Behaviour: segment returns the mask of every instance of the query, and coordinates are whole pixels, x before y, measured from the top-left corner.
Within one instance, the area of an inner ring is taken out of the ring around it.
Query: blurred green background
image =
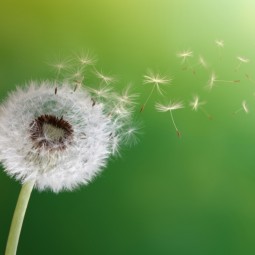
[[[33,192],[25,220],[18,250],[19,255],[45,254],[138,255],[144,254],[149,255],[246,255],[255,254],[255,169],[254,156],[255,134],[255,83],[246,77],[254,78],[255,42],[255,2],[251,0],[107,0],[96,1],[88,0],[46,0],[42,1],[22,0],[2,0],[0,6],[0,99],[5,98],[10,90],[32,79],[45,79],[55,77],[48,63],[58,57],[65,57],[82,50],[90,50],[98,56],[98,68],[116,76],[119,82],[114,85],[118,91],[131,81],[140,96],[136,118],[144,123],[138,146],[123,151],[121,158],[111,160],[107,168],[92,184],[70,193]],[[3,254],[13,212],[20,188],[20,184],[11,179],[1,170],[0,180],[0,254]],[[173,78],[172,84],[166,88],[165,99],[155,92],[142,114],[138,113],[150,90],[150,85],[143,85],[143,77],[148,67]],[[185,102],[186,108],[173,113],[183,137],[178,138],[167,114],[155,112],[154,104],[169,99],[179,99]],[[194,53],[189,66],[196,65],[199,54],[203,55],[210,65],[207,70],[197,65],[195,74],[190,70],[184,70],[175,53],[189,49]],[[200,111],[193,113],[188,105],[193,94],[198,94],[207,104],[203,107],[214,117],[211,121]],[[228,84],[220,83],[211,91],[204,89],[213,70],[222,79],[232,80],[241,79],[239,84]],[[246,100],[250,110],[249,115],[243,112],[233,113],[241,107],[242,100]],[[238,55],[245,56],[251,60],[236,70]],[[221,52],[215,43],[215,39],[224,39],[225,45]]]

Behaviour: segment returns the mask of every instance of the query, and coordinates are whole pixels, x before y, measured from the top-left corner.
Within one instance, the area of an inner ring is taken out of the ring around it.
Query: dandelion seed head
[[[35,180],[35,187],[40,190],[50,189],[55,192],[66,190],[71,190],[83,184],[88,184],[106,166],[108,159],[117,152],[125,140],[126,132],[130,132],[127,126],[131,120],[131,113],[127,114],[129,110],[122,106],[126,112],[124,117],[123,112],[116,112],[112,115],[113,106],[106,102],[111,102],[111,98],[114,98],[108,90],[106,94],[112,96],[106,100],[102,100],[98,97],[94,103],[92,99],[93,96],[91,92],[84,88],[78,87],[74,93],[73,86],[66,82],[59,83],[46,81],[44,82],[31,82],[25,87],[18,88],[10,94],[0,107],[0,162],[2,163],[7,174],[24,183],[30,180]]]

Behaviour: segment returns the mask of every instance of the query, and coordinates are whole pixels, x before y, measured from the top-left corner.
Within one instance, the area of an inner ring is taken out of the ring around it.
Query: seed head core
[[[67,121],[63,119],[63,116],[60,118],[53,115],[49,115],[45,114],[38,117],[30,124],[30,137],[34,143],[34,147],[39,149],[43,148],[47,150],[55,151],[62,150],[66,149],[67,145],[71,143],[73,139],[73,129],[71,124]]]

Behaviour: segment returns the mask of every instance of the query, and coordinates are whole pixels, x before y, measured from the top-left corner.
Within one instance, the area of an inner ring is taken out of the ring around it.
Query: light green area
[[[54,78],[56,74],[49,65],[59,58],[64,58],[88,49],[98,56],[98,69],[110,74],[115,74],[118,81],[114,86],[119,90],[131,81],[134,86],[134,90],[140,94],[136,117],[144,123],[139,145],[123,152],[121,158],[112,160],[105,171],[90,185],[74,192],[56,195],[49,192],[32,194],[21,235],[18,254],[57,255],[81,254],[100,255],[142,255],[253,255],[255,251],[255,174],[254,151],[255,83],[247,79],[246,74],[255,81],[254,67],[255,23],[255,2],[251,0],[129,0],[125,1],[115,0],[88,1],[80,0],[67,0],[21,1],[2,1],[0,11],[0,99],[4,98],[11,89],[32,79]],[[7,236],[20,185],[0,171],[0,255],[4,252]],[[165,98],[155,93],[148,103],[143,113],[139,114],[139,109],[150,91],[149,85],[142,85],[143,76],[148,68],[173,77],[172,85],[165,88]],[[155,102],[168,102],[169,99],[183,100],[187,108],[173,112],[176,123],[182,134],[181,138],[177,137],[168,113],[157,113],[154,107]],[[181,60],[176,57],[176,53],[188,49],[194,52],[190,65],[196,64],[199,53],[209,62],[209,68],[196,67],[196,75],[189,70],[182,70]],[[214,118],[210,121],[201,111],[192,112],[189,106],[193,94],[198,94],[207,104],[203,107]],[[241,79],[240,83],[227,84],[219,83],[210,92],[204,88],[213,70],[220,79],[229,80]],[[238,55],[250,58],[250,63],[244,64],[236,71]],[[243,100],[247,101],[250,111],[248,115],[243,112],[233,113],[240,108]],[[215,43],[215,39],[223,39],[226,45],[220,52]],[[91,86],[97,86],[96,82],[92,82]]]

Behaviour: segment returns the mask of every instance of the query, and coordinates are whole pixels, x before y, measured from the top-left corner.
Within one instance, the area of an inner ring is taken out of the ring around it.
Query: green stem
[[[25,183],[24,183],[21,189],[16,206],[13,217],[10,229],[6,248],[5,255],[14,255],[16,254],[19,238],[24,218],[28,203],[35,181],[29,181]]]

